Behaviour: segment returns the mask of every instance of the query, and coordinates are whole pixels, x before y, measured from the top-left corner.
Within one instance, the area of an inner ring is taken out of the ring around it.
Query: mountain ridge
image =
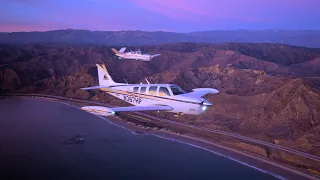
[[[159,31],[142,31],[138,30],[116,31],[94,31],[84,30],[67,29],[63,30],[42,31],[0,33],[0,43],[5,44],[24,44],[45,43],[49,44],[54,43],[68,43],[73,45],[78,44],[82,45],[87,44],[122,46],[152,45],[168,43],[186,42],[207,43],[214,43],[218,44],[232,42],[241,43],[276,43],[293,45],[297,46],[314,47],[320,47],[320,30],[223,30],[201,31],[186,33]]]
[[[217,44],[195,43],[170,43],[166,44],[145,46],[131,46],[127,48],[139,48],[150,53],[158,53],[163,54],[148,62],[125,60],[119,60],[111,50],[109,46],[99,45],[47,45],[41,44],[17,45],[0,45],[0,93],[41,93],[81,99],[97,100],[120,106],[125,104],[103,92],[95,91],[84,91],[79,88],[98,85],[97,72],[95,65],[105,63],[112,78],[117,82],[124,82],[124,78],[130,83],[145,83],[145,77],[152,83],[163,83],[174,82],[189,92],[194,88],[204,87],[215,88],[221,92],[217,95],[210,95],[206,97],[214,105],[202,116],[202,120],[188,116],[182,116],[177,119],[183,121],[193,118],[195,124],[200,123],[207,127],[216,126],[225,130],[247,135],[271,142],[276,138],[282,144],[304,151],[305,146],[308,152],[319,155],[319,146],[313,145],[313,141],[319,141],[320,107],[320,49],[268,43],[235,43]],[[172,118],[170,113],[165,114],[160,112],[157,116],[163,116],[167,118]]]

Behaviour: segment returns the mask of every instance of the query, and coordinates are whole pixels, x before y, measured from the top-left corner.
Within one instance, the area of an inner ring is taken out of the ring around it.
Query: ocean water
[[[36,99],[15,98],[13,99],[0,100],[0,179],[117,179],[202,179],[276,179],[275,177],[226,158],[202,149],[150,135],[135,134],[130,131],[111,124],[96,116],[76,108],[59,103]]]

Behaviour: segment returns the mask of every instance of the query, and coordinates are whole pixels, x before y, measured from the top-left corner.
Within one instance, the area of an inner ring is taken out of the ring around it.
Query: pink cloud
[[[209,21],[216,19],[214,18],[225,19],[232,19],[251,20],[256,18],[251,17],[247,17],[242,14],[240,17],[238,13],[243,13],[245,10],[247,15],[249,9],[240,4],[239,8],[239,4],[232,3],[227,0],[223,1],[213,1],[215,0],[210,1],[192,0],[159,0],[133,0],[131,1],[142,7],[147,9],[147,10],[159,13],[174,19],[190,21],[205,21],[206,18]]]
[[[193,16],[195,15],[193,13],[195,12],[189,3],[184,3],[184,1],[182,0],[178,0],[167,2],[169,1],[163,0],[164,1],[158,0],[131,0],[131,1],[144,8],[150,11],[162,14],[171,18],[182,20],[193,21],[197,21],[197,18]],[[186,12],[190,12],[187,15]]]
[[[317,17],[318,12],[316,9],[319,5],[320,0],[215,0],[84,0],[76,4],[61,0],[4,0],[9,10],[0,11],[0,31],[24,31],[60,29],[72,28],[77,29],[102,30],[135,30],[139,29],[148,30],[157,30],[172,31],[171,29],[194,29],[207,28],[250,27],[256,26],[267,27],[269,22],[269,28],[278,23],[282,27],[282,23],[291,23],[300,17],[300,23],[304,19],[313,19],[309,17]],[[16,6],[19,11],[12,11]]]
[[[312,3],[314,5],[319,4],[318,0],[243,0],[239,1],[233,0],[207,0],[209,1],[201,0],[131,0],[131,1],[144,8],[150,11],[162,14],[168,17],[175,19],[189,21],[204,21],[204,18],[210,21],[214,21],[215,19],[226,20],[238,20],[248,22],[264,22],[279,19],[279,17],[275,16],[278,13],[282,13],[278,11],[279,9],[288,10],[301,10],[305,13]]]

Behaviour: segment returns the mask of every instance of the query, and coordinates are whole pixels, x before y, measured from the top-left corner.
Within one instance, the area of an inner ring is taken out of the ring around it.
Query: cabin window
[[[176,95],[183,94],[187,93],[186,92],[177,86],[170,86],[171,89],[173,94]]]
[[[159,96],[170,96],[169,89],[168,91],[167,87],[160,87],[159,90],[159,94],[158,92]]]
[[[156,95],[157,86],[152,86],[150,87],[149,88],[149,94]]]
[[[146,87],[141,87],[140,92],[141,93],[145,93],[146,91]]]
[[[134,87],[133,90],[133,92],[138,92],[138,88],[140,87]]]

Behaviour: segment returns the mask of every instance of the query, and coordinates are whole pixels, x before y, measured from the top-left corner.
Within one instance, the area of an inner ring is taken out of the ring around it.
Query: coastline
[[[199,138],[183,134],[178,134],[167,130],[161,129],[157,130],[157,129],[148,128],[141,126],[140,127],[130,122],[129,123],[120,118],[116,116],[104,117],[92,114],[106,121],[111,124],[122,128],[131,131],[131,133],[138,135],[150,135],[154,136],[168,140],[189,145],[215,154],[229,159],[241,164],[255,169],[264,173],[266,173],[280,179],[303,179],[307,178],[312,179],[318,179],[311,176],[282,165],[276,163],[261,157],[251,155],[229,147],[225,147],[216,143],[212,142]],[[73,107],[83,111],[76,105],[66,101],[52,98],[42,97],[36,99],[59,103]],[[20,98],[34,98],[32,97],[17,97]]]
[[[221,156],[228,159],[249,167],[264,173],[269,174],[279,179],[292,179],[290,178],[299,179],[294,175],[289,175],[281,170],[282,169],[299,175],[305,178],[305,174],[300,172],[281,165],[260,157],[252,155],[227,147],[211,142],[205,140],[190,136],[176,133],[160,129],[161,130],[147,130],[144,128],[124,122],[121,120],[109,119],[96,115],[97,116],[112,124],[120,127],[130,131],[134,134],[142,135],[140,133],[136,133],[136,131],[143,131],[143,134],[155,136],[164,139],[184,144],[210,152],[216,155]],[[310,176],[308,177],[311,179],[317,179]],[[271,166],[275,167],[267,167],[264,165]],[[261,162],[264,163],[266,164],[261,164]]]

